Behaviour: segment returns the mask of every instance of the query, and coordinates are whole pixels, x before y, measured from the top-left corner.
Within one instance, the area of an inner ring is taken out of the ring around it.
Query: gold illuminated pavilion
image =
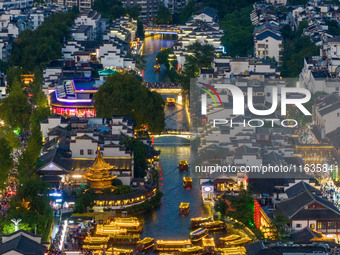
[[[110,171],[116,167],[110,165],[110,164],[106,163],[100,151],[100,147],[98,147],[97,153],[95,161],[91,167],[87,168],[84,178],[86,179],[90,187],[90,188],[95,190],[95,192],[100,193],[105,189],[109,189],[114,190],[114,186],[112,186],[112,180],[116,178],[118,176],[111,175]]]

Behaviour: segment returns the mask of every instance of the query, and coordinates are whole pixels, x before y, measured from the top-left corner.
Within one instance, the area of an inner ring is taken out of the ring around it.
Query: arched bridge
[[[190,140],[196,136],[191,133],[192,132],[186,131],[165,131],[158,135],[153,135],[153,137],[154,139],[162,137],[179,137],[188,140]]]
[[[145,30],[145,34],[172,34],[176,35],[181,32],[180,31],[179,27],[175,26],[155,26],[151,27],[146,27]]]

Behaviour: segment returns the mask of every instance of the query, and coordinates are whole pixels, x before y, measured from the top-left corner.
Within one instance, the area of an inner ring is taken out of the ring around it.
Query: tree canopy
[[[4,182],[7,181],[9,172],[13,164],[13,159],[12,161],[11,153],[12,149],[9,143],[5,138],[1,137],[0,140],[0,163],[1,161],[0,168],[0,188],[4,188],[5,187]]]
[[[226,49],[227,53],[234,57],[237,56],[247,57],[249,55],[253,54],[253,30],[254,28],[250,20],[250,14],[252,10],[252,6],[248,6],[232,13],[226,15],[220,22],[221,27],[224,31],[224,34],[221,40]]]
[[[283,27],[282,33],[285,39],[284,43],[283,58],[283,64],[281,68],[281,76],[286,77],[293,78],[298,76],[301,71],[303,67],[305,58],[309,58],[315,55],[319,55],[319,47],[314,44],[310,39],[310,37],[306,36],[301,36],[303,29],[307,23],[301,22],[297,31],[293,31],[287,26]]]
[[[155,133],[159,133],[163,131],[165,127],[164,101],[161,95],[156,92],[152,92],[144,86],[140,80],[132,73],[127,73],[123,74],[117,73],[108,77],[104,84],[99,89],[94,98],[94,104],[98,116],[101,117],[109,118],[113,115],[131,115],[136,122],[138,126],[147,125],[150,132]]]
[[[5,121],[5,125],[10,126],[13,130],[18,128],[23,131],[27,131],[29,127],[29,121],[31,109],[31,106],[28,100],[27,94],[23,91],[23,87],[19,80],[15,80],[11,87],[11,91],[9,94],[9,96],[1,100],[0,109],[0,118]]]
[[[61,12],[48,17],[43,24],[33,31],[29,29],[24,30],[15,41],[13,45],[13,49],[11,53],[10,64],[17,66],[21,66],[25,71],[33,72],[35,67],[41,66],[42,67],[52,60],[56,60],[62,56],[62,52],[61,51],[64,40],[69,39],[70,33],[69,28],[73,23],[76,13],[72,11],[65,13]]]
[[[95,0],[92,8],[100,13],[104,18],[108,18],[109,19],[114,20],[126,14],[126,11],[121,1],[119,0]]]
[[[147,163],[146,162],[147,151],[146,146],[143,142],[137,139],[127,137],[120,143],[125,146],[125,148],[133,152],[134,158],[135,179],[136,178],[140,178],[145,176],[146,174]]]
[[[172,15],[169,9],[164,6],[164,4],[159,4],[157,13],[156,14],[154,18],[154,22],[157,24],[170,24],[172,21]]]

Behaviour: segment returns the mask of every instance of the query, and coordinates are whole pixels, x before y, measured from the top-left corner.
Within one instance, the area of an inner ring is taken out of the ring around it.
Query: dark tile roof
[[[216,18],[217,14],[217,11],[214,9],[210,7],[206,7],[197,12],[197,14],[201,14],[203,13],[213,18]]]
[[[333,203],[326,200],[318,196],[313,194],[308,190],[307,190],[291,198],[285,200],[277,204],[278,211],[285,213],[290,219],[325,219],[340,218],[340,213]],[[323,209],[305,209],[305,206],[307,206],[314,202],[319,204],[323,206]]]
[[[301,181],[287,189],[285,192],[287,194],[288,198],[290,198],[302,193],[302,192],[306,192],[304,191],[308,190],[312,193],[318,196],[321,196],[322,194],[322,192],[309,184],[303,181]]]
[[[271,31],[267,30],[263,32],[257,35],[256,34],[256,39],[258,40],[262,40],[268,37],[271,37],[277,40],[282,40],[282,36],[278,35],[275,33]]]
[[[340,42],[340,36],[336,36],[332,38],[330,38],[329,37],[328,42]]]
[[[22,254],[29,255],[43,255],[46,250],[45,246],[30,239],[24,236],[21,235],[7,242],[0,245],[0,254],[3,254],[12,251],[16,251]]]
[[[322,234],[313,230],[308,227],[306,227],[301,230],[293,232],[290,236],[292,241],[297,244],[308,244],[312,238],[321,238],[322,236]]]

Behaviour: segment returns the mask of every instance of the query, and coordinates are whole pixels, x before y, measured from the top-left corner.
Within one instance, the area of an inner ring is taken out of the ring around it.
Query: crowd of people
[[[6,216],[6,213],[9,208],[10,204],[10,200],[11,198],[15,193],[17,185],[17,181],[14,176],[9,176],[7,183],[7,188],[2,191],[4,192],[0,192],[0,215],[5,216]]]
[[[0,203],[0,215],[5,216],[6,216],[6,213],[9,207],[10,197],[11,196],[6,194],[6,193],[2,195],[1,194]]]
[[[181,84],[177,83],[171,83],[163,82],[157,83],[145,82],[145,86],[148,88],[152,89],[165,88],[181,88]]]

